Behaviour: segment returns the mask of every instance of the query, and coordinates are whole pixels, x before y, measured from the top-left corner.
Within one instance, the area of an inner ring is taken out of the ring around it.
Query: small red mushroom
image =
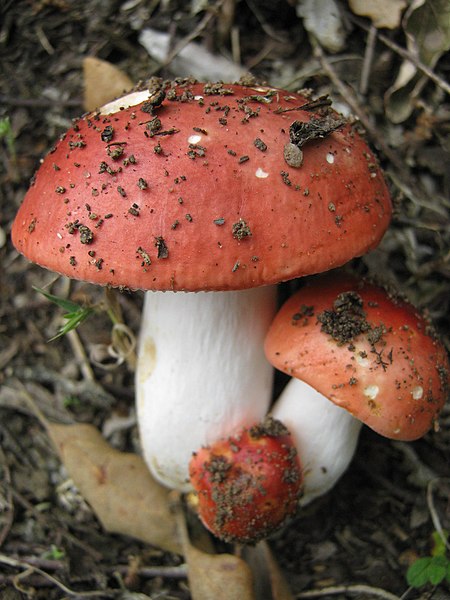
[[[423,436],[437,421],[438,414],[446,400],[448,391],[449,365],[446,350],[437,338],[430,323],[407,301],[372,283],[345,276],[328,275],[314,279],[289,299],[275,317],[266,338],[265,349],[269,361],[278,369],[310,385],[332,402],[341,407],[383,436],[400,440],[414,440]]]
[[[267,536],[281,526],[289,516],[296,513],[301,492],[303,476],[295,447],[288,430],[278,421],[268,417],[263,423],[243,430],[239,433],[223,440],[219,440],[210,446],[204,447],[194,454],[190,464],[190,472],[191,482],[198,498],[198,513],[205,526],[215,535],[228,542],[252,543]]]

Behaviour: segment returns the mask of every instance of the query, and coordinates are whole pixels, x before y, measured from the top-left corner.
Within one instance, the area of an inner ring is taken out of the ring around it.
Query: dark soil
[[[52,293],[79,301],[100,302],[102,291],[90,285],[70,282],[27,262],[14,249],[8,237],[12,222],[40,159],[83,110],[82,59],[91,54],[121,67],[134,81],[145,80],[150,73],[172,78],[177,75],[169,65],[161,70],[138,42],[139,31],[147,25],[183,38],[200,22],[205,13],[192,14],[189,2],[98,0],[2,0],[0,4],[0,120],[9,117],[14,139],[1,139],[0,178],[0,597],[4,600],[85,597],[82,592],[98,592],[97,597],[133,598],[132,591],[154,598],[190,598],[184,570],[176,570],[182,559],[126,537],[105,533],[65,472],[43,429],[22,398],[27,391],[50,419],[91,423],[108,432],[108,441],[121,450],[139,451],[133,415],[133,376],[125,364],[112,371],[93,366],[94,382],[86,380],[75,358],[73,344],[66,336],[48,344],[60,325],[61,311],[32,288],[50,285]],[[340,5],[350,33],[345,50],[321,63],[314,53],[291,0],[248,2],[240,0],[231,23],[240,37],[241,60],[260,80],[291,79],[291,90],[309,86],[342,102],[338,83],[345,83],[374,128],[368,136],[386,172],[396,206],[392,227],[377,251],[353,263],[356,273],[383,274],[422,308],[427,310],[450,348],[449,217],[450,100],[435,83],[427,82],[408,121],[393,125],[383,110],[382,97],[395,78],[402,59],[378,39],[366,93],[360,94],[359,81],[368,38],[366,28],[352,22],[345,1]],[[443,411],[439,430],[412,444],[390,442],[365,429],[351,467],[332,492],[305,508],[293,523],[271,539],[271,545],[295,596],[312,589],[359,584],[379,588],[403,598],[450,598],[448,583],[409,591],[404,573],[416,558],[430,554],[435,526],[450,529],[450,410]],[[84,348],[110,342],[110,321],[100,313],[77,330]],[[221,19],[211,19],[197,40],[209,48],[230,53],[230,29],[219,40],[217,32]],[[142,294],[121,294],[119,300],[126,324],[137,333]],[[450,58],[445,55],[433,69],[444,81],[450,70]],[[389,38],[405,48],[405,37],[400,28],[386,32]],[[329,591],[322,598],[354,598],[350,591],[333,594]],[[41,569],[27,572],[23,562]],[[105,588],[118,590],[115,595],[101,593]],[[332,82],[326,66],[331,66],[336,79]],[[360,590],[355,597],[371,597]]]

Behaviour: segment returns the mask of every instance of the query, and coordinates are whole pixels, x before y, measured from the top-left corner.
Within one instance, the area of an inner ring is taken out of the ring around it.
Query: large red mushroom
[[[192,450],[262,419],[270,403],[272,368],[263,355],[263,341],[275,309],[275,286],[280,281],[331,269],[377,246],[391,218],[391,205],[386,184],[373,154],[355,128],[331,109],[327,98],[316,99],[266,86],[202,84],[188,80],[168,82],[153,78],[147,85],[77,120],[44,160],[13,224],[12,239],[17,249],[33,262],[67,276],[107,286],[146,290],[136,378],[138,417],[144,456],[154,475],[167,486],[190,490],[188,465]]]

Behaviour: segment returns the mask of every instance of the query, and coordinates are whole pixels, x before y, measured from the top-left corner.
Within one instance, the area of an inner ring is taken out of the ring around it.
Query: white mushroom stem
[[[265,335],[275,312],[276,286],[269,286],[242,291],[185,293],[181,292],[146,292],[141,327],[136,376],[137,412],[143,456],[153,475],[166,486],[183,491],[190,490],[188,466],[193,452],[243,427],[261,421],[267,412],[271,396],[273,368],[265,357],[263,349]]]
[[[344,409],[336,405],[301,380],[291,379],[277,400],[271,412],[273,417],[280,420],[288,429],[293,437],[304,473],[304,488],[300,504],[305,505],[331,489],[348,467],[355,451],[362,423]]]

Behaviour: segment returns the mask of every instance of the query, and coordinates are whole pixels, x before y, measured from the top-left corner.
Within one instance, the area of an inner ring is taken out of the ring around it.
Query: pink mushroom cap
[[[329,274],[313,279],[287,301],[276,316],[266,337],[265,350],[268,360],[278,369],[309,384],[332,402],[346,409],[355,417],[383,436],[400,440],[413,440],[422,436],[437,422],[438,414],[447,399],[449,387],[449,363],[446,351],[435,335],[428,321],[409,303],[388,293],[379,286],[347,276]]]

